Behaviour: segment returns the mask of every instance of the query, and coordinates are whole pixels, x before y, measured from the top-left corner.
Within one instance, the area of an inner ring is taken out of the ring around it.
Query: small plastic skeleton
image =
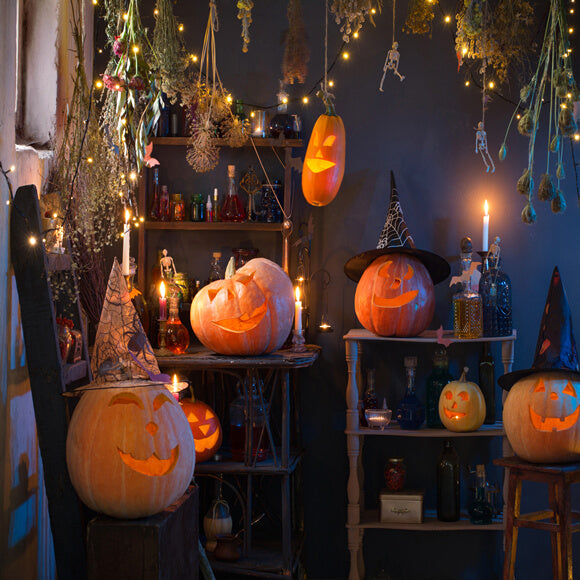
[[[163,256],[160,261],[161,271],[162,278],[168,280],[172,280],[176,273],[177,273],[175,265],[172,257],[167,255],[169,254],[165,248],[162,252]]]
[[[491,167],[491,173],[495,172],[495,166],[492,158],[488,150],[487,139],[487,135],[484,129],[484,123],[479,121],[476,133],[476,140],[475,153],[481,153],[482,158],[486,167],[486,172],[489,172]]]
[[[400,58],[400,54],[398,50],[398,42],[393,42],[392,47],[388,52],[384,65],[383,70],[383,74],[380,85],[379,90],[383,93],[383,85],[387,71],[392,70],[396,76],[398,76],[401,82],[404,80],[405,76],[400,74],[398,71],[398,67]]]

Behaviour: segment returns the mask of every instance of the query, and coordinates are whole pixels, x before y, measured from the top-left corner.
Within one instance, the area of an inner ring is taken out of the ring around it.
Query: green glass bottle
[[[486,479],[485,466],[479,463],[476,467],[476,477],[475,498],[469,510],[470,517],[470,521],[472,524],[483,525],[492,524],[493,508],[486,498]]]
[[[438,346],[433,356],[433,369],[426,381],[426,419],[427,427],[434,428],[442,428],[444,427],[439,416],[439,399],[444,386],[449,382],[455,380],[448,370],[448,359],[446,350],[444,346]]]

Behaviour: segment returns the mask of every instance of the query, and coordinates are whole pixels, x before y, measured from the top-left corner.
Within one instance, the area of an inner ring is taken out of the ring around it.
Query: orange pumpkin
[[[435,305],[434,286],[428,271],[421,261],[411,255],[403,253],[388,253],[377,258],[366,268],[357,285],[355,296],[355,311],[359,321],[366,329],[380,336],[389,336],[408,337],[417,335],[427,328],[433,316]]]
[[[146,381],[125,381],[85,391],[73,414],[69,427],[66,444],[67,465],[72,483],[82,501],[93,510],[118,518],[140,518],[160,512],[177,500],[186,490],[193,475],[195,461],[194,444],[190,427],[176,400],[163,384]]]
[[[537,463],[556,463],[580,460],[580,384],[578,380],[578,373],[549,370],[530,374],[516,382],[511,388],[504,403],[503,416],[504,427],[509,441],[515,453],[525,460]]]
[[[344,175],[345,165],[345,131],[342,119],[336,114],[332,105],[327,102],[327,110],[317,120],[311,134],[304,161],[302,175],[302,188],[305,199],[313,206],[324,206],[330,203],[338,193]]]
[[[196,463],[206,461],[212,457],[220,448],[222,441],[222,428],[219,419],[212,408],[204,402],[190,399],[184,399],[180,404],[185,414],[191,429],[195,445]]]
[[[280,348],[290,333],[294,312],[293,288],[289,277],[276,263],[263,258],[256,258],[249,261],[230,278],[216,281],[206,286],[195,296],[190,312],[192,328],[203,345],[217,353],[229,355],[257,355],[274,351]]]
[[[451,381],[443,388],[439,400],[439,415],[442,423],[449,430],[455,432],[465,432],[474,431],[480,428],[485,420],[486,410],[485,400],[481,391],[478,385],[474,383],[466,381],[467,366],[458,381]]]

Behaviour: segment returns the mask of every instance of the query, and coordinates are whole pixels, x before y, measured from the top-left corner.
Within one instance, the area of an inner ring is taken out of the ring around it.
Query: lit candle
[[[125,221],[123,235],[123,243],[122,266],[122,271],[123,275],[128,276],[130,273],[129,265],[130,263],[130,227],[129,222],[130,214],[129,210],[125,210]]]
[[[160,287],[159,310],[159,319],[162,320],[166,320],[166,302],[165,291],[166,291],[164,282],[162,280]]]
[[[482,245],[482,251],[488,251],[488,245],[489,223],[488,203],[485,199],[484,210],[485,212],[483,218],[483,222]]]
[[[302,331],[302,303],[300,300],[300,288],[296,286],[295,293],[296,298],[295,307],[295,330],[299,335]]]

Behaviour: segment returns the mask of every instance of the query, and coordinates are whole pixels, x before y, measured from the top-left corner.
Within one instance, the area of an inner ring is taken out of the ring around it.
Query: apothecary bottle
[[[235,165],[228,165],[228,194],[222,206],[220,214],[221,221],[228,222],[243,222],[245,219],[245,211],[238,195],[235,177]]]
[[[225,273],[220,263],[221,256],[221,252],[213,252],[212,257],[210,264],[208,279],[207,284],[211,283],[217,280],[224,279]]]
[[[169,314],[166,325],[166,331],[165,340],[166,348],[174,354],[183,354],[188,348],[190,339],[188,330],[180,320],[179,311],[179,299],[176,291],[170,298],[169,303]]]
[[[425,407],[415,393],[415,378],[417,363],[417,357],[407,356],[404,360],[407,382],[405,395],[398,405],[396,415],[397,421],[402,429],[409,430],[419,429],[425,420]]]
[[[159,168],[156,166],[153,170],[153,179],[152,198],[150,207],[149,212],[149,219],[153,221],[160,221],[160,197],[159,174]]]
[[[360,422],[363,427],[369,426],[364,413],[365,409],[375,409],[379,408],[378,398],[375,389],[375,369],[369,369],[367,372],[367,386],[364,395],[362,405],[362,412],[360,415]]]
[[[460,292],[456,293],[453,297],[453,307],[454,333],[455,337],[459,338],[470,339],[482,337],[482,300],[480,294],[472,290],[471,283],[470,270],[472,258],[471,245],[471,240],[465,237],[462,241],[461,263],[462,267],[463,286]]]
[[[197,222],[201,222],[205,220],[205,203],[202,194],[194,194],[191,198],[191,221]]]
[[[511,282],[508,276],[501,268],[501,262],[499,256],[499,236],[492,245],[484,264],[484,270],[479,283],[479,290],[482,300],[483,336],[507,336],[512,334],[512,299]]]
[[[185,217],[185,203],[182,194],[176,193],[171,195],[171,199],[170,210],[171,221],[184,221]]]
[[[460,485],[459,462],[458,456],[451,440],[445,440],[443,449],[438,461],[437,468],[437,518],[442,521],[450,522],[459,520],[460,514]]]
[[[447,353],[445,347],[441,346],[435,350],[433,357],[433,368],[426,381],[426,421],[427,427],[434,428],[443,428],[439,413],[439,399],[444,386],[449,382],[454,380],[453,376],[449,373]]]
[[[469,510],[471,524],[486,525],[492,523],[493,512],[493,508],[486,496],[486,491],[487,485],[485,467],[482,463],[476,466],[476,483],[474,500]]]
[[[168,187],[165,185],[161,187],[159,218],[162,221],[170,221],[170,198],[168,190]]]

